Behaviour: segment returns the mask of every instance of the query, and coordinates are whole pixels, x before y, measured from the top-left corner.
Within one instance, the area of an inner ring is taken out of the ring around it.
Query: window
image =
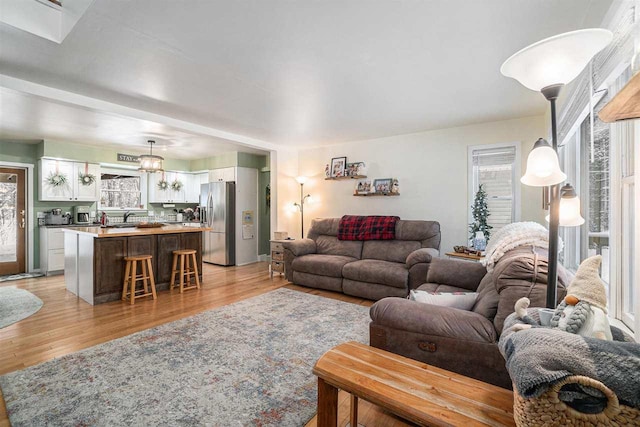
[[[143,177],[137,171],[113,169],[102,169],[101,178],[101,186],[100,209],[124,209],[128,210],[135,209],[143,209],[146,203],[146,186]]]
[[[493,228],[494,233],[502,227],[515,221],[519,220],[519,185],[516,185],[520,176],[520,161],[519,144],[514,143],[502,145],[474,146],[469,147],[470,162],[469,204],[470,206],[481,184],[487,193],[487,204],[490,215],[487,221]],[[471,211],[469,211],[469,222],[471,222]]]

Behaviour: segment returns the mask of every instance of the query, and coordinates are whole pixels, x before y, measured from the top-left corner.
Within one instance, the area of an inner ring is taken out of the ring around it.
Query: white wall
[[[242,265],[258,261],[258,220],[257,216],[258,212],[258,172],[256,169],[243,167],[236,167],[236,216],[235,220],[236,224],[236,265]],[[253,237],[249,239],[244,239],[242,231],[242,212],[248,210],[253,211],[253,220],[254,230]]]
[[[468,222],[467,211],[472,200],[468,200],[467,179],[467,146],[521,141],[522,172],[524,172],[528,153],[537,139],[546,135],[546,123],[543,116],[530,117],[370,140],[352,142],[331,146],[299,150],[298,170],[294,171],[292,161],[286,173],[278,169],[278,228],[287,231],[294,237],[300,236],[300,218],[298,212],[291,212],[287,207],[299,199],[299,187],[293,178],[297,175],[304,175],[310,178],[304,189],[313,196],[313,203],[305,206],[305,234],[314,217],[339,217],[345,214],[376,215],[397,215],[404,219],[436,220],[440,222],[442,231],[441,253],[452,250],[453,245],[466,244],[468,240]],[[352,197],[355,180],[333,181],[324,180],[325,164],[330,162],[332,157],[347,156],[349,162],[364,161],[368,168],[367,174],[370,179],[392,177],[399,179],[401,196],[397,197]],[[541,203],[541,190],[521,185],[521,219],[535,221],[545,224]],[[284,165],[278,160],[278,168]]]

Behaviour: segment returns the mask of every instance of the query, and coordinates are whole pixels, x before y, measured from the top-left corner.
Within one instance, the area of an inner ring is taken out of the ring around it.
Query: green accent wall
[[[267,204],[266,197],[266,192],[267,188],[270,184],[270,171],[259,171],[258,174],[258,223],[259,232],[258,241],[258,255],[265,254],[270,255],[270,247],[269,242],[271,234],[270,229],[270,208]]]

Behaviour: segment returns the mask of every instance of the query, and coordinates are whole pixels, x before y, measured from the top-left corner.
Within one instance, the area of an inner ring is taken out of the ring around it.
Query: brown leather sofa
[[[471,311],[426,304],[399,298],[385,298],[371,306],[370,345],[382,349],[506,388],[511,388],[511,381],[497,344],[506,317],[513,312],[515,302],[524,295],[530,299],[532,307],[544,307],[546,299],[547,267],[547,252],[530,246],[524,246],[509,251],[498,260],[493,271],[488,273],[485,267],[478,263],[433,258],[427,274],[427,281],[417,289],[429,291],[450,292],[478,292],[478,297]],[[559,267],[558,299],[563,298],[568,280],[566,271]]]
[[[404,220],[397,221],[394,240],[345,241],[337,239],[340,218],[314,219],[306,239],[296,240],[284,243],[285,273],[287,279],[295,284],[345,293],[351,295],[374,300],[391,296],[406,297],[410,289],[414,289],[424,282],[432,257],[438,257],[441,236],[439,223],[434,221]]]

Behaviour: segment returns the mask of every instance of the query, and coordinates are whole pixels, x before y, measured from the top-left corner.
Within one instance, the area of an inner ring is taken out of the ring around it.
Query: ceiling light
[[[160,156],[154,155],[152,153],[153,145],[156,141],[151,140],[147,141],[150,145],[150,155],[139,155],[140,164],[139,171],[151,173],[159,172],[163,172],[163,162],[164,158]]]

